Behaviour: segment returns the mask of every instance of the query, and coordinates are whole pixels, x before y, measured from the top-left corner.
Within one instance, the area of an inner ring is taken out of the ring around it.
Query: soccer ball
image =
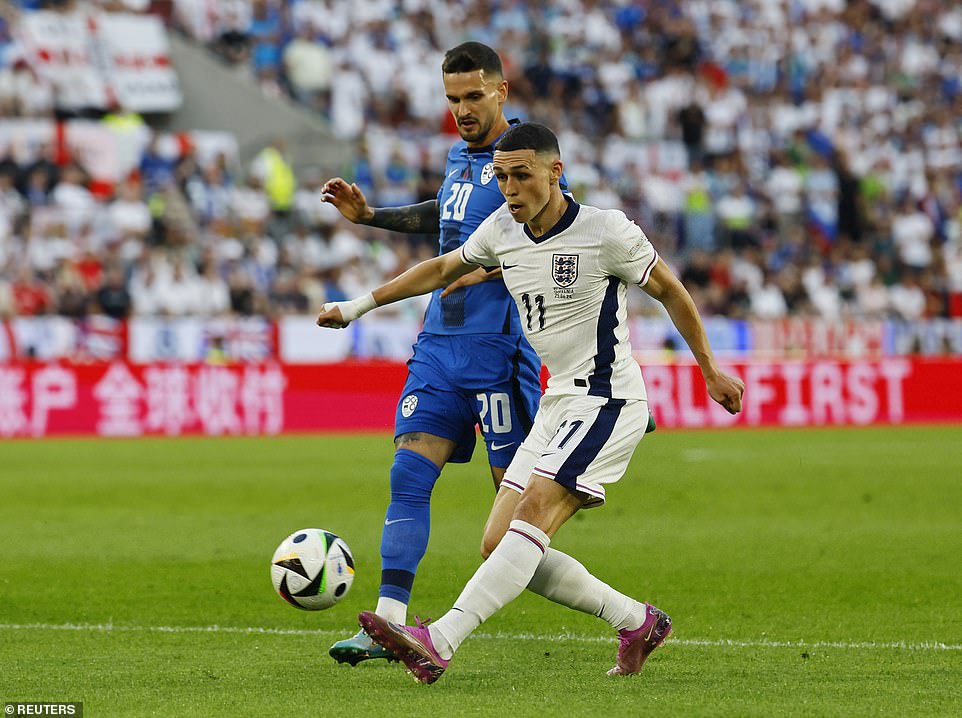
[[[355,572],[353,556],[348,546],[341,538],[326,530],[314,528],[307,528],[295,532],[282,541],[272,557],[271,577],[275,589],[280,596],[294,607],[306,610],[321,610],[329,608],[338,602],[346,595],[352,584]]]

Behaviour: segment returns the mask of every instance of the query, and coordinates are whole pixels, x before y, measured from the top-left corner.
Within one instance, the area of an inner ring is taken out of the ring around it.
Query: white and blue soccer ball
[[[275,590],[283,599],[294,607],[306,610],[324,610],[338,603],[348,592],[352,584],[355,572],[353,556],[348,546],[340,537],[324,529],[306,528],[295,532],[283,540],[273,555],[271,569],[271,577]]]

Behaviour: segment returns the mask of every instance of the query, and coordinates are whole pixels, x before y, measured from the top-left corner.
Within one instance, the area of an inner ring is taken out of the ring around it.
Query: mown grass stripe
[[[290,629],[250,626],[147,626],[104,624],[80,624],[74,623],[52,624],[47,623],[15,624],[0,624],[1,631],[45,631],[112,632],[187,633],[253,634],[290,636],[335,636],[343,634],[343,630],[307,629]],[[962,644],[950,644],[936,641],[916,642],[830,641],[798,641],[671,638],[668,642],[673,645],[699,647],[772,648],[798,648],[815,649],[824,648],[857,650],[962,651]],[[606,643],[615,640],[610,636],[590,636],[566,633],[548,634],[522,633],[482,633],[473,634],[472,638],[484,640],[560,641],[564,640],[589,643],[599,642]]]

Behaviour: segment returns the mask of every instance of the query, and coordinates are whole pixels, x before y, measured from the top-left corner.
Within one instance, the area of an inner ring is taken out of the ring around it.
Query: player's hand
[[[482,267],[459,278],[446,287],[439,297],[444,298],[459,288],[482,283],[501,276],[501,272],[500,268],[490,272]]]
[[[742,398],[745,386],[741,379],[722,373],[706,378],[707,389],[712,399],[721,405],[731,414],[736,414],[740,412],[742,407]]]
[[[373,209],[368,206],[366,198],[356,183],[349,184],[341,178],[337,177],[327,181],[321,189],[321,200],[334,206],[347,219],[353,223],[367,223],[374,215]]]
[[[350,322],[344,321],[340,309],[334,302],[323,304],[322,310],[317,317],[316,324],[321,327],[340,329],[347,327]]]

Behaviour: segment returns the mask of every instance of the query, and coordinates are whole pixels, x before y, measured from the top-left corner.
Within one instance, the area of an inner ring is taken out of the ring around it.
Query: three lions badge
[[[578,274],[578,265],[579,255],[572,255],[554,254],[552,264],[552,277],[554,281],[559,287],[564,288],[570,287],[577,280]]]

